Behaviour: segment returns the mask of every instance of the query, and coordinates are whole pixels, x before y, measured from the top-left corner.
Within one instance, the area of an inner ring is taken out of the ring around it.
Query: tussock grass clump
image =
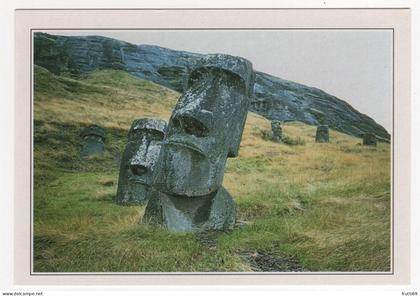
[[[133,120],[142,117],[157,117],[168,120],[179,94],[156,84],[136,78],[122,71],[103,70],[81,75],[67,74],[57,77],[41,67],[34,66],[34,174],[34,270],[38,272],[121,272],[230,271],[271,271],[275,270],[314,271],[388,271],[390,267],[390,144],[379,143],[375,149],[359,145],[361,140],[330,129],[330,144],[315,144],[316,127],[297,122],[282,123],[284,143],[280,144],[271,141],[271,121],[249,112],[243,135],[239,156],[227,161],[223,186],[233,195],[237,206],[237,226],[230,231],[199,235],[189,234],[172,234],[160,227],[153,227],[141,222],[145,206],[119,206],[114,200],[117,189],[119,162],[126,140],[127,132]],[[80,130],[90,124],[96,124],[105,128],[107,132],[104,156],[82,160],[79,156],[81,140],[79,136]]]
[[[282,140],[283,142],[284,143],[288,145],[305,145],[305,141],[301,138],[299,137],[293,138],[289,136],[283,136]]]

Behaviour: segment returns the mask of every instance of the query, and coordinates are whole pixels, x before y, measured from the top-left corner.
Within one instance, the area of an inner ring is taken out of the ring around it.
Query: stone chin
[[[161,168],[157,169],[157,173],[153,187],[158,188],[163,192],[173,195],[191,197],[202,196],[207,195],[217,190],[221,185],[223,178],[223,173],[224,163],[211,163],[208,157],[196,150],[177,143],[166,143],[161,151],[159,164]]]
[[[129,203],[138,204],[142,204],[146,202],[147,198],[147,194],[149,190],[150,189],[148,185],[136,182],[131,181],[127,181],[129,182],[122,188],[121,193],[118,194],[119,198],[118,202],[124,204],[131,204]]]
[[[146,202],[147,198],[147,194],[150,188],[150,187],[145,180],[134,177],[128,167],[126,174],[122,175],[121,179],[126,181],[119,184],[117,195],[117,203],[124,204],[142,204]]]

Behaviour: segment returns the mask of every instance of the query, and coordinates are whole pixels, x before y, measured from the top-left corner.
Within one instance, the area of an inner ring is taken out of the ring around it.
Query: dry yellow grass
[[[35,93],[35,267],[37,271],[250,271],[251,267],[241,254],[247,252],[268,251],[279,256],[293,256],[306,270],[323,271],[389,271],[390,260],[390,145],[382,143],[373,148],[359,145],[361,140],[330,129],[330,143],[320,144],[314,141],[316,127],[297,122],[287,122],[282,125],[284,135],[294,139],[299,138],[302,145],[277,144],[265,138],[271,131],[270,121],[253,113],[248,114],[238,158],[228,159],[225,171],[224,184],[236,201],[239,226],[231,232],[218,235],[215,246],[204,245],[192,235],[172,235],[161,229],[152,229],[140,222],[145,207],[120,207],[113,202],[118,176],[118,167],[113,156],[124,148],[126,132],[134,119],[141,117],[157,117],[167,120],[180,94],[153,83],[141,80],[119,71],[100,71],[81,77],[57,77],[40,68],[35,68]],[[78,133],[81,127],[94,123],[108,129],[107,151],[104,159],[93,159],[82,163],[78,158]]]

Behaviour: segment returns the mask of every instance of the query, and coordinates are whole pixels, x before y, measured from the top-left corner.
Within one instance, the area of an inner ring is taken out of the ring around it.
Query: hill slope
[[[270,122],[263,117],[249,113],[238,158],[229,159],[226,167],[224,185],[236,200],[238,224],[232,232],[176,235],[140,222],[145,208],[139,206],[123,207],[114,202],[118,177],[118,160],[126,141],[126,133],[132,121],[138,117],[150,116],[168,119],[179,94],[156,84],[136,78],[123,71],[109,70],[95,71],[90,74],[57,76],[36,65],[34,72],[35,99],[34,104],[34,160],[35,172],[34,195],[34,270],[38,272],[177,271],[388,271],[390,267],[390,145],[381,142],[376,148],[360,146],[360,139],[331,130],[331,144],[318,144],[314,142],[315,127],[297,122],[286,122],[283,128],[287,144],[277,144],[270,141]],[[107,128],[106,152],[104,156],[83,161],[79,158],[79,130],[91,122]]]
[[[39,33],[35,33],[34,42],[34,63],[48,69],[56,74],[68,71],[75,73],[86,73],[98,69],[112,69],[123,70],[137,77],[149,80],[177,91],[182,92],[190,67],[203,55],[148,45],[135,45],[114,39],[97,36],[78,37],[58,36]],[[249,109],[269,119],[276,119],[284,121],[300,121],[312,125],[328,124],[333,129],[355,136],[365,132],[371,132],[377,135],[382,140],[389,141],[390,135],[385,129],[368,116],[360,113],[347,103],[318,89],[282,79],[260,72],[256,72],[255,98]]]

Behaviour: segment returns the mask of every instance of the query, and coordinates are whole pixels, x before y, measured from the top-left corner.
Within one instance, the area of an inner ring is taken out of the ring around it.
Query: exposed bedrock
[[[188,76],[194,64],[204,55],[148,45],[135,45],[125,42],[109,38],[97,36],[75,37],[50,35],[42,33],[35,33],[34,44],[34,62],[56,74],[66,71],[77,73],[85,73],[97,69],[117,69],[126,71],[133,75],[156,83],[181,92],[185,90]],[[384,128],[368,116],[359,112],[346,102],[319,89],[279,78],[262,72],[255,72],[256,79],[254,87],[254,94],[249,109],[271,120],[288,121],[299,121],[316,126],[327,125],[331,128],[344,133],[359,137],[365,133],[374,133],[379,141],[389,142],[391,136]]]

